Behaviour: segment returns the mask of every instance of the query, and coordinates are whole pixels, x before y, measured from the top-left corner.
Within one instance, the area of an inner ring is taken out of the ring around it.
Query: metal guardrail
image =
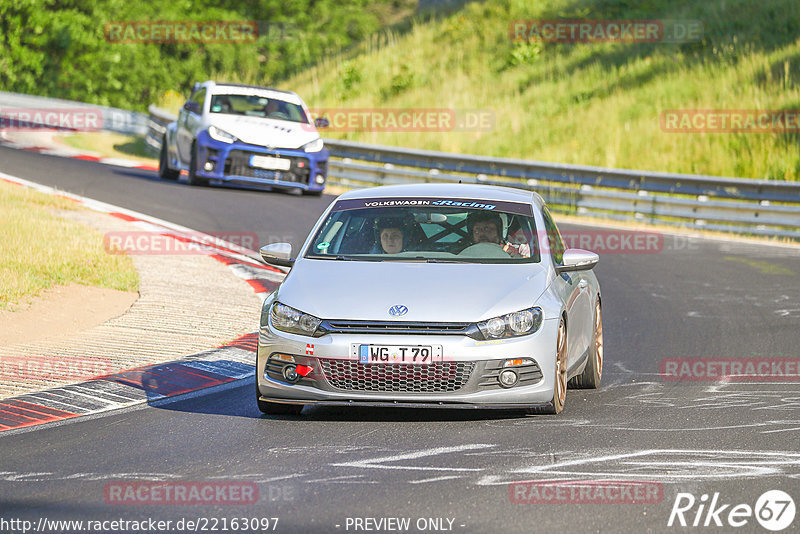
[[[0,91],[0,116],[4,111],[15,111],[24,110],[29,112],[53,110],[60,111],[82,109],[96,111],[102,116],[100,130],[130,135],[146,135],[148,118],[146,114],[115,108],[60,99]],[[68,131],[73,128],[63,128]]]
[[[498,185],[534,190],[544,197],[554,211],[619,220],[637,221],[751,234],[778,236],[800,239],[800,183],[664,173],[549,163],[536,161],[467,155],[366,144],[338,140],[324,139],[333,159],[329,163],[329,182],[348,186],[385,185],[415,182],[456,182]],[[147,142],[155,150],[159,150],[165,125],[176,116],[150,105]]]

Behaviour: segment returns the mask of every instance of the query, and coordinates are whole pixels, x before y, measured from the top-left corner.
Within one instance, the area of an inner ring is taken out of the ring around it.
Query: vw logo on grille
[[[396,317],[404,316],[408,312],[408,308],[406,306],[400,305],[396,305],[389,308],[389,314]]]

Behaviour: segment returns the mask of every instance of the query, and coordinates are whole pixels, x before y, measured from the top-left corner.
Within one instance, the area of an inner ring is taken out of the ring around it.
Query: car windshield
[[[275,119],[301,123],[309,123],[308,118],[302,106],[275,98],[268,98],[264,96],[232,94],[217,94],[212,96],[210,109],[210,113],[217,113]]]
[[[341,199],[333,207],[308,248],[305,257],[316,259],[377,261],[495,263],[532,263],[541,261],[531,204],[475,199],[407,198]]]

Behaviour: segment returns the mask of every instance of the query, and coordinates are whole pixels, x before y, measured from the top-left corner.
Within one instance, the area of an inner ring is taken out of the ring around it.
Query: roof
[[[212,94],[227,94],[254,95],[263,96],[269,98],[274,98],[299,105],[304,105],[303,101],[296,93],[267,87],[232,83],[218,83],[210,80],[199,85],[208,87]]]
[[[282,90],[274,88],[262,86],[242,84],[233,83],[215,82],[211,81],[215,86],[220,87],[220,86],[252,89],[261,90],[266,90],[274,92],[292,95],[296,95],[296,93],[292,91]]]
[[[396,197],[433,197],[456,198],[472,198],[488,200],[518,202],[530,202],[534,199],[541,201],[541,197],[529,190],[490,185],[445,183],[437,184],[420,183],[399,185],[382,186],[348,191],[338,198],[343,199],[383,198]]]

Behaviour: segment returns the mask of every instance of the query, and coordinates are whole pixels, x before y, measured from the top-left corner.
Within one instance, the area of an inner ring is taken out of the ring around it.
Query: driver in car
[[[487,212],[479,212],[470,215],[467,222],[471,238],[473,244],[482,243],[491,243],[500,244],[500,234],[502,226],[502,221],[500,217],[497,213]]]
[[[495,244],[503,248],[506,253],[513,257],[520,257],[522,256],[516,247],[511,247],[507,244],[504,244],[501,238],[503,226],[502,220],[499,214],[492,212],[473,212],[468,215],[467,220],[467,226],[469,234],[469,241],[465,244],[469,246],[480,243],[490,243]]]

